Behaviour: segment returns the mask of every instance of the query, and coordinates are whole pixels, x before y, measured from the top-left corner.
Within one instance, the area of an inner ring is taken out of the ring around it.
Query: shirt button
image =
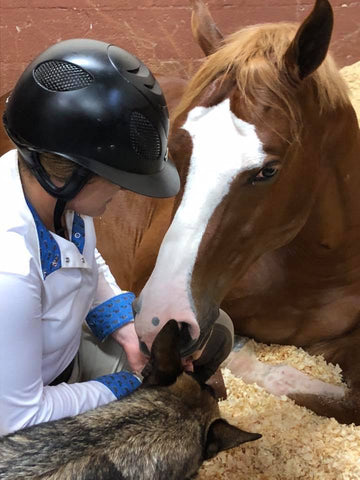
[[[82,263],[85,263],[85,260],[83,256],[81,259]]]
[[[74,237],[78,239],[79,238],[81,237],[81,234],[78,232],[77,231],[74,235]]]
[[[66,257],[65,260],[66,263],[69,263],[70,262],[70,258],[68,257]]]

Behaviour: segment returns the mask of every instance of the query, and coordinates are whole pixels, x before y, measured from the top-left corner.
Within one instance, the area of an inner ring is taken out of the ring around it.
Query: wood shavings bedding
[[[276,397],[255,384],[249,385],[232,375],[229,370],[224,369],[223,374],[229,397],[220,403],[221,414],[230,422],[247,431],[261,433],[264,438],[220,454],[215,459],[205,462],[198,476],[198,480],[294,480],[298,479],[315,480],[360,480],[360,428],[353,425],[341,425],[336,420],[318,416],[306,408],[298,406],[285,396]],[[326,363],[322,357],[312,357],[302,350],[295,347],[269,346],[254,343],[258,359],[272,364],[285,362],[322,380],[340,384],[341,380],[340,368]]]
[[[350,98],[355,109],[359,123],[360,125],[360,60],[352,65],[344,67],[340,71],[343,77],[347,83],[350,89]]]
[[[276,397],[255,384],[249,385],[232,375],[229,370],[224,369],[223,374],[229,397],[220,403],[221,414],[230,421],[246,431],[261,433],[264,437],[255,442],[221,453],[215,459],[205,462],[198,475],[198,480],[328,480],[360,480],[360,428],[353,425],[341,425],[336,420],[318,416],[306,408],[297,406],[293,401],[284,396]],[[272,364],[285,363],[323,381],[339,385],[342,381],[340,367],[329,364],[320,356],[311,356],[301,349],[293,346],[265,345],[251,341],[258,360]],[[352,102],[360,122],[360,61],[350,66],[344,67],[341,71],[350,88]]]

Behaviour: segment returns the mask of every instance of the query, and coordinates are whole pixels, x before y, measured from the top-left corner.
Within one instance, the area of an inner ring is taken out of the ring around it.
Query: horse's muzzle
[[[191,355],[195,352],[202,349],[205,345],[209,338],[211,334],[212,328],[205,332],[201,331],[199,338],[194,340],[191,337],[189,331],[189,326],[185,322],[181,322],[180,325],[181,334],[180,341],[180,351],[181,357],[186,357]]]
[[[199,338],[194,340],[191,337],[189,331],[189,326],[184,322],[180,322],[179,327],[181,332],[180,337],[180,353],[182,358],[187,357],[191,355],[195,352],[202,349],[208,340],[211,334],[212,329],[205,333],[202,332]],[[150,353],[149,349],[145,343],[139,340],[139,344],[141,352],[145,355],[149,357]]]

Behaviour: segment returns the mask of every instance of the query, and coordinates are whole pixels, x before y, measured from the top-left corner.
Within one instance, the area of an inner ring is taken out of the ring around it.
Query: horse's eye
[[[258,173],[252,180],[253,183],[256,182],[269,180],[275,176],[278,172],[279,169],[277,165],[268,165],[264,167],[258,172]]]

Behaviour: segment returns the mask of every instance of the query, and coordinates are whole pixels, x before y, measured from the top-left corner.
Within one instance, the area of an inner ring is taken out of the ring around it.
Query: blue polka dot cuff
[[[128,395],[138,388],[142,384],[137,377],[129,372],[123,371],[124,372],[119,372],[102,376],[94,380],[104,384],[115,395],[117,399]]]
[[[93,333],[99,340],[104,340],[109,335],[117,329],[134,320],[133,319],[132,303],[135,298],[134,294],[130,292],[126,292],[114,297],[99,305],[90,311],[86,318],[86,322]]]

